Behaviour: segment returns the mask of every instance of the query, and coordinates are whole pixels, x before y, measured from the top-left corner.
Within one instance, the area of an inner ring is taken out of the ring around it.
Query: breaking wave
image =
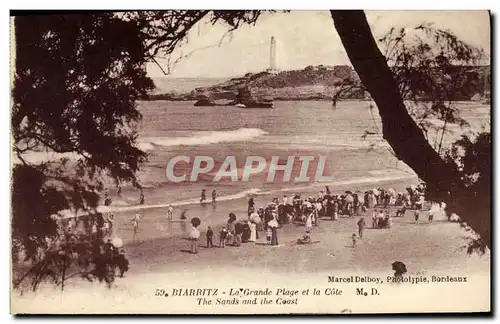
[[[385,173],[374,174],[368,177],[361,177],[350,179],[337,180],[329,183],[321,182],[300,186],[264,191],[258,188],[253,188],[236,193],[217,197],[217,202],[227,201],[245,198],[250,195],[254,195],[258,196],[282,193],[309,190],[317,187],[332,186],[333,192],[335,186],[352,185],[375,184],[380,182],[416,179],[415,175],[409,174],[405,172],[392,170],[389,175],[389,170]],[[110,211],[117,212],[121,212],[161,208],[165,208],[171,205],[175,207],[191,205],[200,203],[199,197],[169,203],[165,203],[146,205],[118,206],[107,207],[109,206],[99,206],[98,211],[105,213]],[[76,215],[66,211],[60,213],[64,219],[65,218],[84,215],[81,213]],[[210,197],[208,198],[206,203],[211,203]]]
[[[177,146],[185,146],[204,145],[231,142],[246,141],[268,134],[268,132],[258,128],[239,128],[239,129],[227,131],[215,131],[197,132],[190,136],[172,137],[148,137],[139,139],[138,147],[143,150],[154,150],[156,146],[168,147]]]

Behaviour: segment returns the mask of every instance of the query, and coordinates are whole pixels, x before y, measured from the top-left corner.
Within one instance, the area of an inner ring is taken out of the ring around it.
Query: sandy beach
[[[219,202],[214,206],[197,204],[189,206],[188,222],[166,220],[166,211],[163,207],[139,211],[145,215],[135,242],[127,213],[117,213],[116,230],[126,243],[124,248],[130,261],[130,269],[123,278],[117,278],[109,290],[104,284],[84,282],[80,279],[71,280],[62,294],[55,287],[48,285],[41,287],[37,294],[28,293],[15,300],[20,310],[31,309],[36,312],[49,312],[55,301],[70,302],[84,298],[85,303],[81,302],[64,310],[71,312],[81,312],[156,313],[192,313],[196,298],[180,297],[167,307],[152,293],[157,289],[213,287],[223,290],[239,282],[244,288],[281,287],[308,287],[325,284],[327,276],[377,276],[384,278],[392,275],[391,263],[399,260],[406,264],[410,276],[438,276],[449,275],[466,276],[475,283],[463,286],[464,291],[475,291],[485,296],[485,289],[489,289],[490,271],[490,255],[468,255],[463,247],[467,244],[467,234],[458,223],[451,223],[445,220],[435,220],[430,224],[426,217],[421,217],[419,224],[415,224],[412,213],[408,211],[404,217],[394,218],[392,229],[371,229],[371,210],[364,214],[367,226],[362,239],[352,248],[351,234],[357,232],[356,223],[359,217],[342,217],[334,222],[324,217],[312,231],[312,239],[318,243],[306,245],[295,244],[297,238],[304,234],[305,229],[302,225],[290,224],[282,226],[278,231],[279,246],[273,247],[264,245],[265,238],[262,232],[257,243],[244,243],[239,247],[227,246],[223,248],[218,247],[218,231],[230,211],[235,212],[239,219],[246,219],[246,198]],[[190,229],[189,218],[201,216],[202,220],[198,254],[191,254],[187,235],[179,231]],[[350,189],[364,190],[376,186],[391,187],[400,190],[412,183],[411,179],[397,181],[365,184],[355,188],[337,187],[330,189],[334,192]],[[339,307],[346,308],[357,298],[350,285],[341,285],[351,297],[338,300],[338,305],[318,305],[317,309],[328,313],[340,311]],[[411,289],[405,290],[385,285],[384,291],[397,289],[399,295],[429,294],[423,285],[410,285]],[[212,226],[216,234],[214,238],[215,248],[205,248],[205,233],[207,226]],[[447,300],[461,290],[456,286],[452,292],[450,285],[440,284],[441,297]],[[488,308],[489,299],[482,297],[475,301],[477,307]],[[263,195],[256,198],[257,205],[271,200],[273,195]],[[281,313],[291,309],[273,306],[262,310]],[[311,297],[302,303],[303,309],[311,310]],[[377,305],[365,304],[357,311],[368,311]],[[318,194],[316,189],[301,193],[305,196]],[[431,304],[436,307],[435,311],[447,311],[445,306]],[[241,313],[253,312],[247,308],[238,308]],[[226,308],[214,309],[224,313],[232,311]],[[201,307],[198,313],[205,313]]]
[[[464,249],[466,232],[456,223],[440,220],[429,223],[425,217],[416,225],[409,211],[405,217],[395,218],[391,229],[371,229],[369,215],[365,216],[368,224],[363,236],[353,249],[350,237],[356,230],[357,217],[343,217],[335,221],[321,219],[318,226],[313,228],[312,237],[316,244],[302,245],[293,244],[304,231],[304,227],[292,224],[283,226],[278,232],[279,245],[274,247],[262,245],[263,236],[255,243],[245,243],[238,247],[219,248],[217,238],[213,248],[206,248],[204,230],[199,241],[199,254],[190,254],[190,244],[185,235],[174,235],[162,238],[148,239],[148,228],[153,224],[144,219],[137,241],[124,246],[132,266],[124,278],[117,278],[110,289],[100,283],[91,283],[78,279],[70,281],[62,294],[52,285],[42,286],[36,294],[28,293],[15,299],[14,309],[43,313],[58,311],[53,307],[60,303],[65,303],[64,313],[103,313],[150,314],[235,313],[283,313],[294,312],[337,313],[348,310],[354,312],[381,312],[378,298],[367,299],[356,293],[356,288],[376,289],[384,294],[384,312],[445,312],[459,309],[463,311],[489,309],[490,255],[468,255]],[[332,284],[327,282],[328,276],[369,278],[386,278],[392,275],[391,263],[395,261],[405,262],[410,277],[458,276],[467,278],[468,284],[434,283],[432,287],[427,284],[391,284],[386,281],[379,284]],[[201,300],[191,296],[157,297],[158,289],[168,292],[178,289],[220,289],[223,298],[210,299],[214,303],[239,300],[239,304],[230,307],[226,305],[196,306]],[[227,295],[240,289],[270,289],[273,293],[273,304],[265,307],[249,307],[241,304],[242,297],[231,297]],[[315,287],[322,291],[322,295],[297,298],[298,306],[278,305],[275,293],[278,289],[292,289],[303,291]],[[217,208],[217,213],[230,207],[245,204],[240,200],[221,203]],[[330,297],[331,303],[325,303],[326,294],[333,289],[343,290],[343,298]],[[156,209],[147,217],[164,217],[163,209]],[[467,295],[475,295],[473,300],[459,298]],[[429,299],[429,289],[435,292]],[[206,224],[202,223],[201,228],[205,230]]]

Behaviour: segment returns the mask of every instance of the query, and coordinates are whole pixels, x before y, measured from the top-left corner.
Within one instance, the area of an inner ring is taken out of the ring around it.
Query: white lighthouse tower
[[[276,41],[273,35],[270,40],[270,62],[269,67],[267,70],[267,72],[274,74],[278,73],[276,61]]]

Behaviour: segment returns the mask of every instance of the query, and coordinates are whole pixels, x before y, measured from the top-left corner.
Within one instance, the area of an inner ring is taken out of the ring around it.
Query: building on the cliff
[[[276,48],[276,41],[274,37],[273,35],[270,40],[270,59],[269,68],[265,71],[272,74],[276,74],[280,72],[278,71],[277,67]]]

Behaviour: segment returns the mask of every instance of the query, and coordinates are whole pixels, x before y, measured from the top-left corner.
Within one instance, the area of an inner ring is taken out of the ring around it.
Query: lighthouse
[[[269,67],[267,70],[267,72],[274,74],[278,73],[276,61],[276,41],[274,36],[272,36],[270,40],[270,58]]]

